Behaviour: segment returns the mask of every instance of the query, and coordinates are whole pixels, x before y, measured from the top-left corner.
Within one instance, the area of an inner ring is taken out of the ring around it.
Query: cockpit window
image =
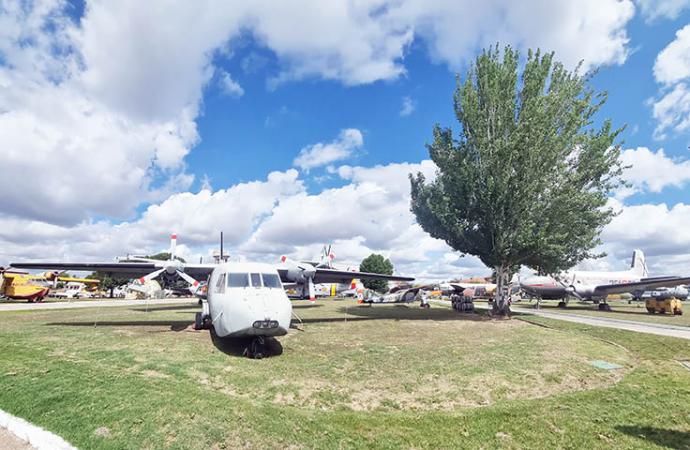
[[[260,274],[256,273],[251,273],[251,282],[253,287],[262,287],[261,279]]]
[[[271,288],[281,288],[280,279],[277,274],[271,274],[263,273],[262,275],[264,287]]]
[[[249,287],[248,274],[244,273],[227,273],[227,287]]]

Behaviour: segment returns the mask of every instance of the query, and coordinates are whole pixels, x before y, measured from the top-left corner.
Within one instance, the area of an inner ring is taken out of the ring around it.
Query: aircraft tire
[[[557,306],[559,308],[566,308],[567,305],[565,301],[560,301]]]
[[[197,312],[195,315],[194,329],[197,330],[201,330],[203,329],[203,325],[202,314],[201,312]]]
[[[251,342],[248,354],[249,357],[253,359],[263,359],[264,353],[264,345],[262,337],[254,337]]]

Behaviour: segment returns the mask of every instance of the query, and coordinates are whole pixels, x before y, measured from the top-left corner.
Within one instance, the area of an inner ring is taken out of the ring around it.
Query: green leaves
[[[596,92],[587,86],[587,77],[566,69],[554,60],[554,54],[529,51],[520,78],[518,74],[519,53],[508,46],[501,52],[496,45],[479,55],[463,81],[459,77],[454,99],[456,116],[462,128],[457,141],[449,128],[433,127],[433,141],[428,147],[430,157],[438,167],[437,177],[429,183],[420,173],[411,177],[411,208],[420,224],[431,236],[444,240],[457,251],[478,256],[489,267],[513,267],[523,264],[545,272],[554,272],[567,268],[592,255],[589,251],[599,243],[598,237],[604,225],[611,220],[614,212],[605,206],[610,193],[621,185],[620,147],[614,143],[621,130],[614,130],[609,120],[597,128],[593,127],[594,116],[606,100],[606,94]]]
[[[372,254],[362,260],[359,269],[361,272],[365,272],[381,274],[392,275],[394,270],[393,265],[390,260],[385,258],[379,254]],[[381,292],[385,292],[387,289],[387,281],[383,280],[363,280],[363,283],[366,288],[375,290]]]

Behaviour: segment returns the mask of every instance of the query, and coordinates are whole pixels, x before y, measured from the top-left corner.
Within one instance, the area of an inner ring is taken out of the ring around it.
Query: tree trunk
[[[507,316],[510,314],[510,310],[508,300],[509,278],[509,272],[507,268],[503,266],[495,266],[496,276],[496,283],[497,285],[494,293],[494,297],[491,312],[492,315],[503,316]]]
[[[110,297],[112,300],[114,293],[114,287],[111,287],[110,290]]]

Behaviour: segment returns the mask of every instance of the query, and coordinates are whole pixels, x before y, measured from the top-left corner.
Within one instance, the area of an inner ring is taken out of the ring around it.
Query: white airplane
[[[264,339],[268,336],[280,336],[287,333],[292,313],[292,306],[284,289],[283,282],[302,284],[312,294],[314,283],[347,283],[355,277],[361,279],[381,279],[397,281],[410,281],[414,278],[361,272],[343,271],[319,267],[306,263],[293,264],[285,263],[277,268],[271,264],[250,263],[191,264],[172,259],[167,261],[99,263],[62,263],[58,262],[14,263],[13,267],[30,269],[53,268],[59,270],[82,271],[97,271],[125,278],[147,277],[157,272],[180,273],[195,277],[193,287],[199,286],[199,279],[207,281],[206,294],[195,289],[198,296],[202,298],[202,311],[195,316],[195,329],[213,329],[217,337],[252,338],[246,353],[249,357],[261,358],[264,354]]]
[[[648,271],[643,252],[639,250],[634,250],[630,269],[625,271],[606,272],[600,271],[566,271],[554,276],[533,276],[521,281],[520,285],[524,292],[540,299],[562,299],[558,307],[566,307],[569,295],[581,300],[599,302],[599,310],[610,311],[610,306],[606,301],[606,296],[610,294],[629,293],[688,284],[690,281],[690,277],[669,276],[657,277],[648,277]]]

